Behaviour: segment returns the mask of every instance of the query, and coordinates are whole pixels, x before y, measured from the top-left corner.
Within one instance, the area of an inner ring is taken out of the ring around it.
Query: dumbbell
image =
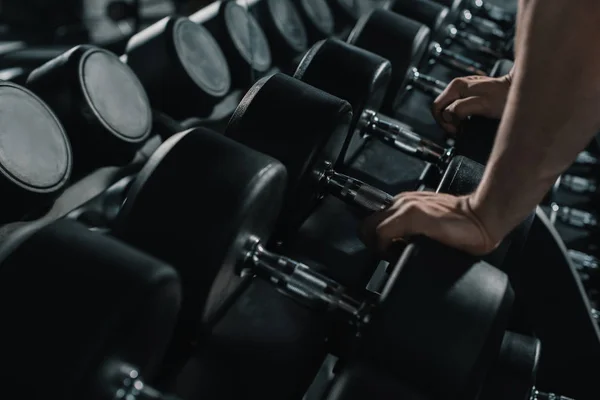
[[[346,156],[341,160],[345,163],[354,157],[363,140],[370,137],[377,139],[397,150],[431,163],[438,167],[441,172],[445,171],[449,162],[454,155],[453,148],[444,148],[422,137],[400,122],[379,113],[378,110],[381,106],[389,87],[392,75],[392,68],[390,62],[375,54],[335,39],[327,39],[316,44],[308,51],[295,72],[294,77],[313,86],[349,102],[353,110],[353,119],[350,127],[351,137]]]
[[[390,85],[383,102],[382,111],[388,114],[392,114],[397,110],[407,93],[412,89],[416,89],[433,97],[439,96],[447,86],[447,82],[442,82],[430,76],[421,73],[417,68],[426,54],[429,41],[430,31],[426,26],[395,13],[385,10],[377,9],[360,20],[348,37],[347,43],[374,53],[390,61],[392,66],[392,73]],[[345,68],[341,64],[339,68]]]
[[[489,3],[489,1],[477,0],[437,0],[435,1],[447,7],[455,9],[464,9],[470,11],[476,16],[495,22],[504,26],[509,26],[514,25],[516,18],[515,13],[509,11],[499,6]]]
[[[535,387],[538,369],[541,355],[542,345],[539,339],[532,337],[512,332],[506,332],[503,339],[499,355],[478,398],[482,400],[503,400],[507,399],[522,400],[573,400],[569,398],[552,393],[541,392]]]
[[[79,178],[102,166],[125,166],[133,160],[137,151],[148,139],[152,130],[152,114],[148,98],[142,85],[132,70],[120,61],[118,56],[108,51],[92,46],[77,46],[33,71],[28,78],[26,85],[50,106],[64,126],[73,148],[73,177]]]
[[[232,87],[232,78],[226,57],[214,37],[206,28],[184,17],[167,17],[133,36],[129,41],[122,59],[135,73],[147,93],[153,108],[161,111],[174,118],[203,117],[210,115],[214,106],[229,94]],[[237,9],[233,9],[233,14],[237,15]]]
[[[303,19],[295,4],[290,0],[258,0],[253,10],[259,23],[263,28],[272,51],[274,63],[280,68],[288,66],[297,57],[306,51],[309,45],[308,33],[305,27]]]
[[[333,36],[335,32],[335,19],[332,11],[326,0],[296,0],[294,4],[295,4],[306,29],[308,39],[311,44],[325,38]]]
[[[87,399],[95,400],[132,399],[175,399],[169,396],[163,396],[144,382],[142,378],[153,379],[172,334],[172,329],[179,307],[181,292],[178,276],[170,266],[114,239],[91,231],[82,225],[71,221],[61,220],[48,224],[21,224],[4,237],[0,249],[0,313],[3,323],[2,340],[0,347],[2,371],[0,382],[4,396],[40,399],[56,395],[66,400]]]
[[[349,128],[352,123],[352,111],[349,103],[292,77],[277,73],[256,83],[241,101],[224,133],[228,136],[277,159],[285,165],[293,183],[288,190],[281,219],[275,236],[286,238],[293,235],[324,196],[331,195],[350,205],[361,214],[383,210],[392,203],[392,196],[378,189],[342,173],[339,168],[354,134]],[[443,192],[458,195],[467,195],[476,191],[484,171],[484,166],[460,156],[453,158],[445,170],[439,187]],[[508,237],[498,249],[486,257],[489,262],[505,271],[514,279],[515,275],[504,261],[517,258],[528,234],[531,221],[531,216]]]
[[[596,233],[600,232],[597,215],[589,211],[565,206],[561,206],[556,203],[552,203],[550,218],[553,223],[559,222],[565,225],[580,229],[584,229],[592,233]]]
[[[266,34],[254,16],[234,1],[225,1],[221,2],[215,2],[190,15],[189,19],[196,24],[201,24],[212,33],[222,50],[229,65],[233,87],[245,89],[250,86],[258,79],[268,72],[273,63],[274,53],[271,49]]]
[[[392,11],[423,24],[430,28],[432,32],[432,47],[437,44],[440,46],[448,46],[453,43],[457,43],[464,47],[477,53],[497,58],[502,58],[506,56],[505,52],[502,50],[505,45],[464,30],[452,23],[454,14],[447,8],[436,2],[428,0],[420,0],[416,1],[404,0],[390,0],[384,5],[384,9]],[[462,63],[480,65],[480,63],[463,56],[466,60],[461,60]],[[486,68],[479,68],[478,69],[483,70]]]
[[[368,12],[371,7],[366,0],[326,0],[333,13],[335,21],[335,31],[338,33],[342,33],[347,29],[355,24],[359,20],[361,16]]]
[[[0,143],[0,190],[3,194],[3,203],[0,212],[0,223],[14,222],[23,219],[35,219],[49,207],[52,202],[65,188],[71,176],[73,160],[71,146],[62,125],[46,103],[26,88],[10,82],[0,82],[0,108],[2,112],[0,123],[1,138]]]
[[[306,265],[269,250],[270,238],[288,189],[299,188],[300,182],[294,182],[294,165],[288,162],[291,180],[286,179],[286,168],[279,162],[217,133],[196,129],[177,134],[170,138],[154,153],[133,184],[115,228],[115,236],[174,265],[182,278],[184,302],[180,319],[187,322],[185,333],[193,340],[201,326],[215,321],[242,290],[245,282],[255,275],[275,285],[280,291],[317,312],[329,311],[351,337],[360,336],[353,340],[362,358],[414,381],[433,383],[436,390],[447,395],[461,392],[480,379],[499,345],[494,339],[506,323],[512,297],[510,286],[505,275],[485,262],[474,263],[471,258],[427,241],[409,246],[391,276],[383,295],[371,304],[369,295],[351,297],[340,284]],[[325,97],[315,105],[315,109],[326,107],[328,111],[350,112],[348,104]],[[253,92],[260,98],[271,79],[293,80],[276,74]],[[290,151],[303,153],[295,157],[300,161],[305,152],[290,142]],[[313,132],[306,132],[307,140],[315,139]],[[319,182],[318,176],[312,176],[317,186]],[[309,210],[310,203],[300,205]]]

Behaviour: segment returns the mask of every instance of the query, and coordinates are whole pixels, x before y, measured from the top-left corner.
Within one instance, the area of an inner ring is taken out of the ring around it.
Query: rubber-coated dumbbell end
[[[480,63],[459,54],[460,53],[445,49],[439,42],[431,42],[429,49],[429,54],[433,62],[434,61],[438,61],[442,64],[448,67],[456,70],[467,75],[479,75],[484,76],[488,75],[484,70],[485,67]]]
[[[366,136],[371,136],[396,149],[404,153],[435,165],[443,170],[454,155],[454,148],[444,148],[431,141],[424,138],[401,124],[397,121],[371,110],[365,110],[362,117],[366,120],[362,133]]]
[[[251,238],[248,242],[244,262],[240,263],[238,272],[243,275],[247,269],[276,286],[280,291],[301,303],[311,307],[320,308],[324,306],[329,310],[339,310],[350,316],[353,322],[360,323],[367,323],[369,306],[347,295],[344,287],[337,282],[304,264],[278,254],[266,250],[258,238]]]
[[[108,165],[124,165],[132,160],[138,148],[144,143],[151,133],[152,123],[150,104],[144,88],[135,73],[113,53],[97,47],[84,45],[75,47],[34,70],[28,78],[26,85],[50,106],[64,125],[73,147],[74,159],[74,175],[78,177],[98,167]]]
[[[112,360],[105,363],[100,373],[99,383],[100,387],[95,393],[102,393],[97,399],[102,400],[178,400],[177,396],[165,395],[144,383],[137,368],[125,363]]]
[[[192,116],[207,116],[212,112],[212,108],[230,92],[232,85],[231,72],[225,56],[217,41],[207,29],[184,17],[167,17],[133,36],[128,42],[126,52],[126,62],[137,75],[148,95],[153,107],[175,118],[181,119]]]

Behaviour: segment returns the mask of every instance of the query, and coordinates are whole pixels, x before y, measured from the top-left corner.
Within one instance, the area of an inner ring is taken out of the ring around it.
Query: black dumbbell
[[[363,0],[326,0],[330,7],[333,13],[335,21],[335,31],[342,34],[349,28],[353,26],[360,18],[363,15],[371,8],[367,1]]]
[[[444,172],[454,153],[453,148],[444,148],[422,137],[400,122],[379,113],[378,111],[388,90],[392,74],[392,68],[390,62],[375,54],[335,39],[327,39],[316,44],[308,51],[295,72],[294,77],[313,86],[349,102],[353,109],[353,118],[350,128],[352,135],[344,161],[348,161],[355,156],[356,151],[365,138],[372,137],[400,151],[432,163]]]
[[[142,85],[132,70],[120,60],[118,56],[108,51],[92,46],[77,46],[33,71],[27,81],[27,87],[43,99],[57,115],[64,125],[73,147],[74,159],[74,176],[79,178],[97,168],[105,166],[124,166],[132,161],[137,151],[149,138],[152,128],[152,114],[149,101]]]
[[[405,0],[389,0],[384,6],[385,9],[395,12],[425,25],[431,29],[432,33],[432,40],[433,44],[437,43],[441,46],[448,46],[455,42],[472,51],[497,58],[502,58],[506,56],[503,51],[504,43],[496,43],[495,41],[484,38],[474,33],[466,31],[452,23],[454,14],[448,8],[436,2],[428,0],[419,0],[415,1]],[[464,63],[469,64],[480,65],[482,64],[463,56],[467,60],[460,60]],[[482,70],[485,68],[478,68]]]
[[[232,80],[227,60],[219,45],[211,33],[201,25],[183,17],[166,17],[148,28],[136,34],[129,40],[123,59],[136,74],[148,94],[152,107],[164,112],[174,118],[186,118],[192,116],[204,117],[209,115],[213,107],[229,94],[232,87]]]
[[[219,44],[225,56],[231,71],[232,84],[236,88],[245,89],[250,86],[258,79],[268,72],[272,65],[274,56],[271,50],[265,33],[253,15],[234,1],[225,1],[221,2],[215,2],[193,14],[189,18],[192,22],[204,25],[213,35]]]
[[[454,9],[462,9],[470,11],[473,15],[492,21],[505,27],[508,27],[514,25],[516,21],[516,16],[514,12],[511,12],[506,9],[491,3],[489,1],[479,0],[434,0],[437,2],[447,7]]]
[[[292,184],[286,195],[285,207],[276,236],[286,237],[295,233],[305,219],[326,195],[331,195],[349,204],[362,214],[383,210],[391,204],[393,197],[378,189],[339,172],[354,132],[349,129],[352,122],[352,111],[349,103],[299,80],[282,74],[276,74],[258,82],[243,98],[225,130],[225,134],[282,162],[288,170]],[[453,157],[444,174],[439,190],[456,195],[468,195],[476,190],[484,171],[484,167],[461,156]],[[487,259],[494,265],[514,276],[503,260],[518,256],[521,247],[528,235],[531,219],[527,219],[498,250],[491,253]]]
[[[258,0],[253,9],[258,21],[264,30],[271,49],[274,63],[281,68],[287,66],[297,57],[306,51],[309,45],[308,35],[301,15],[292,0]]]
[[[540,391],[535,387],[541,354],[542,346],[541,341],[536,338],[512,332],[506,332],[503,339],[499,355],[478,398],[482,400],[503,400],[507,399],[522,400],[573,400],[567,397]]]
[[[335,32],[335,19],[332,11],[326,0],[295,0],[295,4],[306,28],[308,39],[311,44],[325,38],[333,36]]]
[[[71,176],[72,166],[72,150],[63,127],[51,109],[38,97],[24,87],[8,82],[0,82],[0,108],[2,115],[0,121],[0,190],[3,194],[3,202],[0,213],[0,223],[4,223],[35,218],[47,208],[66,186]]]
[[[392,75],[390,85],[383,102],[382,109],[385,113],[392,115],[398,108],[409,90],[417,89],[433,97],[440,95],[447,86],[447,82],[442,82],[430,76],[423,74],[417,69],[427,52],[430,34],[430,30],[424,25],[387,10],[377,9],[360,20],[347,39],[348,43],[376,54],[390,61],[392,66]],[[340,64],[340,69],[346,67]]]
[[[22,397],[25,387],[29,398],[47,398],[56,395],[64,399],[112,400],[117,399],[167,399],[142,382],[142,377],[153,379],[172,334],[172,329],[179,309],[181,290],[178,276],[170,266],[114,239],[91,231],[82,225],[71,221],[63,220],[49,224],[22,224],[4,237],[0,249],[0,313],[3,323],[2,340],[0,347],[2,370],[0,381],[4,395],[8,397]],[[31,360],[35,360],[35,374],[31,370]],[[32,385],[32,372],[36,383]]]
[[[570,207],[562,206],[552,202],[551,209],[551,214],[550,216],[552,223],[560,222],[565,225],[580,229],[584,229],[593,233],[600,233],[600,228],[597,215],[589,211]]]
[[[186,339],[193,340],[201,327],[217,320],[252,276],[256,275],[275,285],[280,291],[307,306],[330,311],[343,322],[350,337],[360,332],[358,344],[362,358],[373,364],[384,365],[397,376],[401,374],[409,380],[435,382],[436,390],[445,394],[461,392],[485,371],[500,343],[494,344],[497,329],[504,329],[512,297],[507,276],[485,263],[474,263],[471,258],[433,243],[408,245],[381,297],[371,304],[370,296],[350,297],[341,285],[306,265],[268,250],[268,243],[286,195],[286,168],[279,162],[217,133],[199,129],[180,133],[167,140],[154,154],[134,182],[115,228],[116,236],[174,265],[182,278],[184,302],[180,318],[186,322]],[[306,136],[288,142],[289,189],[306,190],[310,188],[295,179],[299,169],[306,165],[305,180],[313,179],[317,190],[319,184],[336,187],[312,174],[329,155],[322,151],[310,166],[305,151],[318,133],[305,132]],[[329,98],[325,96],[314,107],[342,113],[341,119],[350,111],[349,105],[338,99]],[[282,75],[276,75],[250,91],[260,97],[265,94],[272,79],[293,80]],[[308,211],[312,204],[304,203],[299,206]],[[271,145],[281,147],[281,138]],[[283,125],[281,135],[289,138]]]

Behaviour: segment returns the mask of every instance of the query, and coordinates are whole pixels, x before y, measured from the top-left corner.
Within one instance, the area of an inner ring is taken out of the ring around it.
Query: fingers
[[[485,98],[474,96],[457,100],[446,108],[443,112],[444,120],[451,121],[448,131],[450,133],[457,133],[461,123],[470,116],[477,115],[487,117],[489,113],[489,107]]]
[[[432,113],[438,124],[447,130],[453,128],[452,121],[446,121],[444,118],[443,112],[450,104],[463,97],[463,93],[468,87],[468,81],[463,78],[458,78],[451,81],[442,94],[435,99],[432,105]]]

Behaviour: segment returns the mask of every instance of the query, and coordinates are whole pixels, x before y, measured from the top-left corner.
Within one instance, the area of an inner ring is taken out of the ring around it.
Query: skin
[[[459,80],[436,100],[434,114],[442,126],[453,133],[465,115],[502,116],[495,144],[482,181],[476,192],[468,196],[457,197],[443,194],[421,193],[404,193],[397,196],[392,207],[365,219],[361,231],[364,242],[384,254],[392,243],[417,235],[424,235],[445,244],[476,255],[483,255],[493,250],[509,232],[534,210],[560,174],[565,171],[600,129],[600,53],[589,46],[590,38],[600,37],[600,3],[596,0],[521,0],[519,7],[516,47],[517,64],[510,76],[496,79],[484,78]]]

